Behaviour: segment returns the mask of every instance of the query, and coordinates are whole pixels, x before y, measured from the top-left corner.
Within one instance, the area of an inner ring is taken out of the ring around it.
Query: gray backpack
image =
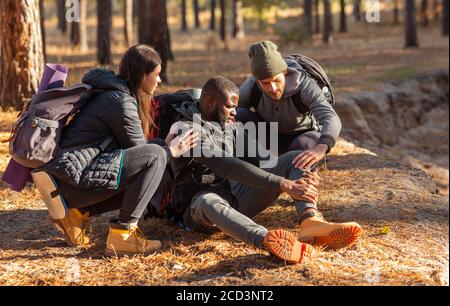
[[[69,88],[58,88],[46,90],[34,95],[29,103],[19,115],[18,119],[13,126],[10,139],[9,152],[13,159],[20,164],[29,168],[39,168],[57,156],[60,152],[59,142],[61,138],[61,133],[69,118],[81,109],[81,107],[91,100],[93,92],[92,87],[86,84],[79,84]]]

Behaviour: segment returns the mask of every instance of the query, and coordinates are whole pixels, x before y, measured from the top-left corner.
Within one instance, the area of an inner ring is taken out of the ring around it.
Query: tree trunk
[[[215,16],[216,8],[216,0],[210,0],[210,10],[211,14],[210,21],[210,29],[211,31],[215,31],[216,29],[216,14]]]
[[[222,40],[222,41],[226,41],[226,5],[225,0],[220,0],[221,19],[220,26],[220,36]]]
[[[43,51],[44,61],[45,63],[47,59],[46,52],[46,38],[45,21],[45,17],[44,0],[39,0],[39,6],[40,22],[42,38],[42,49]]]
[[[440,0],[434,0],[433,3],[433,16],[434,20],[438,20],[440,15],[439,9],[440,5]]]
[[[405,47],[410,48],[414,48],[419,46],[418,39],[416,23],[416,13],[415,0],[405,0],[405,25],[406,23],[405,30],[406,37]]]
[[[340,32],[344,33],[348,31],[347,28],[346,14],[345,10],[346,2],[345,0],[340,0],[341,9],[340,14]]]
[[[323,0],[324,4],[324,21],[323,38],[323,42],[328,43],[329,43],[330,39],[330,24],[331,18],[330,20],[331,12],[331,7],[330,0]]]
[[[393,0],[394,7],[393,12],[394,17],[393,18],[393,23],[394,25],[398,25],[400,22],[399,14],[400,16],[399,1],[401,0]]]
[[[150,39],[151,31],[149,25],[150,5],[148,0],[138,0],[137,3],[137,8],[136,10],[138,18],[138,40],[139,44],[143,44]]]
[[[124,0],[124,30],[125,42],[127,46],[131,46],[133,43],[133,0]]]
[[[88,1],[86,0],[79,0],[80,2],[80,21],[79,25],[80,41],[80,49],[82,52],[87,50],[88,48],[88,44],[87,23],[87,5]]]
[[[245,37],[244,22],[243,8],[243,4],[242,0],[233,0],[233,37],[236,38],[241,39]]]
[[[443,0],[443,5],[442,24],[442,34],[445,36],[449,36],[449,0]]]
[[[320,0],[315,0],[314,10],[315,20],[315,33],[318,34],[321,32],[320,27],[320,9],[319,11],[320,5]]]
[[[182,4],[181,9],[182,25],[182,29],[181,27],[182,32],[187,32],[188,28],[187,19],[187,5],[186,0],[182,0],[181,4]]]
[[[175,59],[174,55],[172,50],[170,29],[169,26],[167,14],[167,5],[165,0],[164,0],[165,4],[163,8],[163,16],[165,24],[164,26],[166,37],[167,49],[168,47],[167,61],[171,60],[172,61],[176,60]],[[163,72],[166,74],[165,78],[165,82],[169,83],[168,82],[168,80],[166,71]]]
[[[354,0],[354,4],[353,13],[354,16],[356,21],[360,22],[362,19],[361,4],[361,0]]]
[[[304,25],[307,36],[311,36],[313,32],[313,23],[312,14],[313,0],[304,0]]]
[[[58,28],[64,35],[67,31],[67,25],[66,16],[65,0],[56,0],[57,8],[58,26]]]
[[[80,43],[80,22],[78,22],[74,21],[70,23],[71,27],[71,31],[70,36],[72,44],[75,47],[79,47]],[[81,8],[80,9],[81,11]]]
[[[82,52],[87,50],[88,46],[87,39],[87,0],[79,0],[80,18],[79,22],[71,22],[71,39],[73,46],[79,48]]]
[[[167,15],[166,0],[153,0],[151,9],[148,27],[151,29],[151,35],[148,36],[148,40],[143,42],[154,47],[159,54],[161,58],[162,62],[162,67],[161,78],[163,82],[168,83],[167,70],[167,63],[169,59],[173,56],[170,47],[170,43],[169,30],[167,26]]]
[[[97,29],[97,60],[100,65],[107,65],[112,64],[111,46],[112,24],[112,0],[98,0],[97,3],[97,20],[98,24]]]
[[[329,8],[330,6],[329,11],[329,29],[330,33],[334,32],[334,18],[331,7],[332,7],[332,1],[334,0],[329,0]]]
[[[195,19],[195,28],[199,29],[201,28],[200,17],[200,12],[199,1],[197,0],[193,0],[194,15]]]
[[[421,22],[423,27],[427,27],[429,25],[428,6],[428,0],[421,0],[421,14],[420,12],[421,18]]]
[[[39,0],[0,0],[0,7],[1,21],[0,36],[0,106],[4,109],[12,107],[20,111],[26,103],[31,99],[32,95],[37,92],[39,83],[44,66],[44,59],[42,47],[42,37],[40,25],[39,6]]]
[[[138,2],[140,1],[136,0],[133,0],[133,20],[137,20],[138,18],[138,9],[139,5]]]

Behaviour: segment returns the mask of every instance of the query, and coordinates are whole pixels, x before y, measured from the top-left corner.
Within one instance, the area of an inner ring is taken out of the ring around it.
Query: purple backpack
[[[69,118],[80,110],[85,104],[91,100],[92,92],[92,87],[86,84],[79,84],[69,88],[58,88],[46,90],[34,95],[29,103],[20,114],[12,129],[9,147],[9,152],[12,158],[18,163],[29,168],[39,168],[57,156],[60,152],[59,142],[61,138],[61,133]]]

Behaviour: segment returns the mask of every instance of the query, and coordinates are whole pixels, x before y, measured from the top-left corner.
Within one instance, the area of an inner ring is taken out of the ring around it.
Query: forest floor
[[[440,182],[440,191],[436,192],[436,185],[429,174],[408,164],[393,154],[375,154],[371,148],[361,148],[351,143],[351,139],[340,139],[336,147],[331,153],[328,168],[321,171],[322,180],[319,207],[328,221],[356,221],[362,225],[364,233],[358,244],[350,249],[331,251],[316,249],[315,255],[309,262],[299,265],[285,265],[263,251],[254,249],[222,234],[210,236],[187,232],[158,220],[142,221],[143,233],[164,243],[162,251],[149,257],[107,258],[103,255],[110,213],[93,221],[94,243],[89,249],[67,248],[62,237],[50,224],[47,211],[34,187],[30,185],[21,193],[12,192],[0,181],[0,285],[309,285],[448,285],[448,150],[441,156],[447,182]],[[437,25],[419,31],[421,49],[403,49],[403,28],[384,25],[352,24],[348,34],[336,33],[334,42],[329,46],[323,45],[318,37],[301,45],[283,46],[283,54],[300,52],[315,58],[327,69],[339,93],[375,90],[377,85],[385,81],[406,78],[432,69],[447,69],[449,58],[448,39],[441,37]],[[249,35],[243,40],[230,42],[226,51],[210,35],[198,30],[187,36],[174,30],[173,45],[176,61],[169,66],[170,86],[161,87],[160,92],[168,92],[188,87],[200,87],[212,75],[225,75],[240,85],[248,75],[247,49],[250,43],[263,39],[278,40],[274,31],[267,30],[263,33]],[[79,82],[82,73],[95,65],[94,49],[83,55],[70,49],[68,39],[50,28],[47,34],[48,61],[67,64],[70,68],[68,86]],[[284,195],[255,220],[270,229],[283,228],[299,233],[290,197]],[[0,113],[0,139],[6,138],[17,112]],[[115,21],[115,65],[126,48],[121,43],[120,26]],[[0,144],[0,178],[9,160],[7,144]],[[442,132],[448,136],[448,125]],[[95,44],[91,37],[90,46]]]

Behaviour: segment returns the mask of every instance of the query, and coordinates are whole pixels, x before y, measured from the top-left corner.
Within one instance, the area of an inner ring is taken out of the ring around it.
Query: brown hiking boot
[[[51,220],[55,227],[64,234],[66,242],[68,245],[76,247],[77,246],[86,246],[90,244],[91,240],[86,234],[86,229],[87,223],[89,219],[89,213],[83,214],[77,209],[69,209],[66,216],[62,219],[58,220],[52,219]]]
[[[115,256],[119,257],[124,256],[142,255],[147,256],[153,253],[160,249],[162,245],[160,241],[156,240],[147,240],[143,234],[140,230],[137,225],[130,224],[127,229],[116,228],[110,225],[107,241],[105,253],[108,256]]]
[[[354,222],[346,223],[330,223],[325,220],[319,212],[312,212],[303,217],[300,226],[300,235],[299,240],[305,242],[318,246],[322,246],[326,248],[334,250],[352,246],[357,243],[362,233],[362,229],[360,225]]]
[[[265,238],[263,243],[266,250],[273,255],[283,260],[288,263],[301,263],[311,256],[313,249],[313,247],[305,243],[300,242],[293,234],[288,231],[279,229],[281,230],[275,230],[269,231]]]

